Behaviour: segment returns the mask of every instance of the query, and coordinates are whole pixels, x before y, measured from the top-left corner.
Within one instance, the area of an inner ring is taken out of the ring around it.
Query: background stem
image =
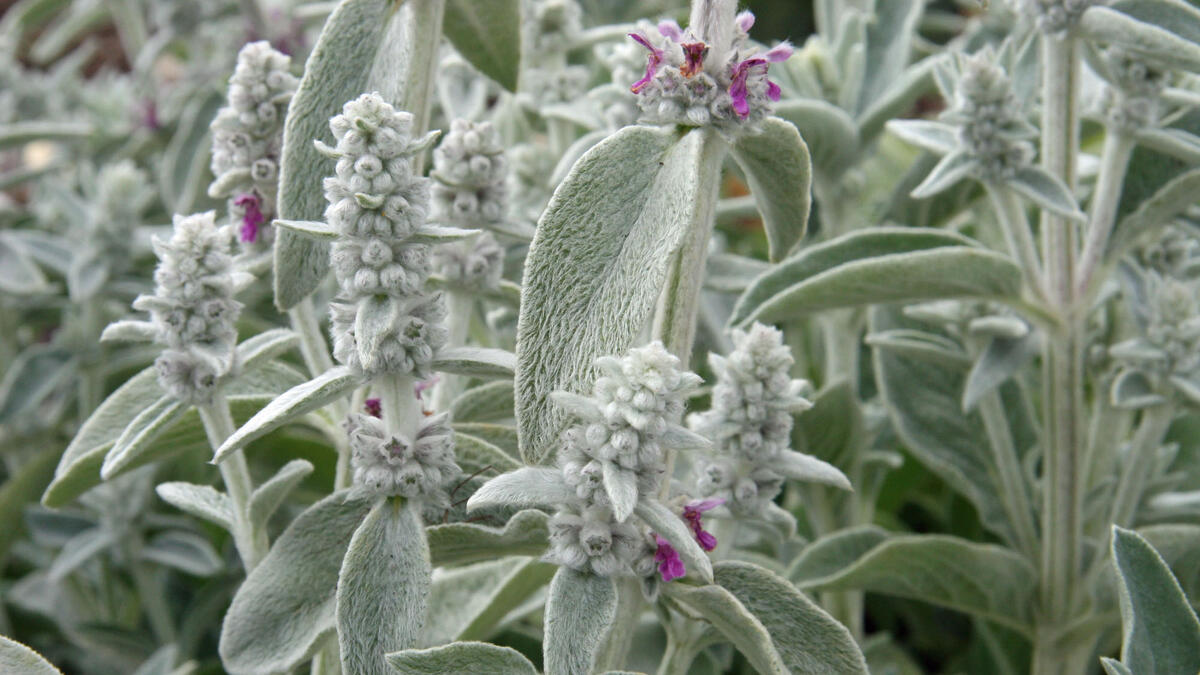
[[[268,545],[265,533],[258,532],[249,516],[249,502],[253,487],[247,463],[243,451],[239,449],[231,453],[218,464],[234,512],[233,529],[234,542],[247,573],[255,567],[267,553]],[[210,403],[197,406],[210,443],[215,451],[234,432],[235,428],[227,401],[222,393],[218,392]]]

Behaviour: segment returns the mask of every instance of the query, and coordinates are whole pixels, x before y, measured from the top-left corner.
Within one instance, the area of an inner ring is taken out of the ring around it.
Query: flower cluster
[[[1060,33],[1068,30],[1075,26],[1082,15],[1091,5],[1095,4],[1095,0],[1022,0],[1022,7],[1025,13],[1035,21],[1038,29],[1046,33]]]
[[[453,433],[446,414],[423,418],[414,438],[410,440],[387,432],[384,422],[374,415],[351,414],[346,423],[352,454],[353,485],[376,496],[400,496],[411,499],[419,499],[438,508],[448,508],[450,502],[447,487],[462,473],[455,459]]]
[[[1166,74],[1154,68],[1143,59],[1115,47],[1109,49],[1105,55],[1104,72],[1108,85],[1104,90],[1102,105],[1106,119],[1114,127],[1132,133],[1155,127],[1160,117],[1161,95],[1167,84]]]
[[[95,185],[94,205],[86,222],[86,234],[79,243],[81,248],[79,253],[72,261],[72,268],[67,277],[71,299],[78,302],[91,298],[110,278],[127,271],[130,261],[130,242],[142,220],[141,215],[155,197],[148,176],[128,160],[104,166],[96,176]]]
[[[154,295],[140,295],[133,303],[134,309],[151,313],[155,341],[167,347],[156,361],[159,383],[173,398],[192,403],[204,403],[210,399],[221,378],[234,370],[237,332],[234,324],[243,306],[234,299],[234,284],[231,252],[232,236],[228,228],[217,227],[212,211],[189,216],[175,216],[173,237],[168,241],[155,238],[152,243],[160,261],[155,273],[156,289]]]
[[[972,55],[960,57],[959,65],[961,72],[956,89],[954,107],[941,116],[943,121],[957,126],[960,145],[975,162],[974,174],[981,179],[1000,179],[1009,177],[1031,162],[1036,152],[1030,140],[1037,137],[1037,130],[1026,121],[1021,105],[1014,94],[1011,80],[1003,68],[995,64],[996,56],[989,48]]]
[[[780,463],[790,451],[792,415],[813,405],[804,396],[810,386],[806,381],[790,379],[789,371],[794,361],[778,330],[756,323],[748,332],[733,331],[734,350],[726,357],[710,354],[709,362],[717,377],[712,396],[712,409],[690,416],[688,421],[693,430],[713,440],[717,450],[713,456],[696,463],[696,494],[724,499],[728,508],[737,515],[762,518],[790,474]]]
[[[1153,270],[1141,273],[1135,272],[1132,311],[1140,332],[1138,336],[1112,346],[1108,352],[1120,366],[1120,372],[1114,383],[1114,400],[1130,402],[1137,408],[1143,403],[1160,401],[1172,389],[1194,403],[1200,404],[1200,289],[1196,281],[1161,276]],[[1129,396],[1132,391],[1142,392],[1144,396]]]
[[[522,30],[526,43],[526,53],[542,55],[549,53],[564,53],[574,45],[582,31],[582,10],[577,0],[532,0],[528,5]]]
[[[1194,279],[1200,276],[1200,237],[1192,226],[1177,224],[1165,227],[1161,235],[1154,240],[1139,247],[1135,254],[1139,265],[1164,275],[1184,279]]]
[[[452,121],[450,131],[434,152],[433,189],[435,219],[439,222],[460,227],[483,227],[507,218],[507,165],[499,133],[491,122],[476,123],[460,119]]]
[[[430,202],[430,180],[414,174],[410,157],[427,149],[437,134],[418,139],[412,138],[413,116],[396,110],[376,94],[366,94],[344,105],[343,113],[333,118],[330,124],[337,143],[333,149],[318,142],[318,149],[336,161],[336,175],[325,179],[326,220],[337,229],[340,238],[332,245],[331,261],[341,291],[336,302],[330,304],[335,357],[343,363],[369,374],[408,373],[425,378],[434,355],[447,341],[441,296],[424,290],[431,270],[431,246],[412,240],[425,224]],[[357,331],[370,329],[370,334],[357,335]]]
[[[679,433],[687,433],[677,425],[682,416],[685,398],[700,384],[700,377],[681,369],[679,360],[657,342],[644,347],[631,349],[624,357],[601,357],[595,362],[601,373],[594,384],[591,397],[560,393],[555,399],[584,422],[566,429],[557,459],[565,483],[575,491],[576,503],[564,506],[551,520],[551,550],[546,560],[610,577],[618,571],[632,571],[648,540],[628,523],[629,513],[618,513],[612,494],[622,493],[653,497],[666,471],[664,452],[678,444]]]
[[[229,197],[229,209],[234,222],[239,225],[239,238],[245,244],[257,244],[260,249],[272,239],[268,225],[274,216],[277,195],[279,166],[284,121],[288,104],[297,87],[297,79],[289,72],[290,58],[272,48],[267,41],[248,43],[238,54],[237,64],[229,84],[228,105],[220,110],[212,123],[213,147],[211,166],[215,179],[209,190],[211,197]]]
[[[734,44],[729,50],[715,49],[671,20],[661,22],[657,28],[657,36],[651,36],[648,31],[631,33],[630,37],[649,51],[645,72],[642,78],[631,84],[631,90],[638,95],[644,122],[696,126],[712,125],[724,131],[732,131],[755,125],[771,113],[771,103],[780,99],[781,89],[767,78],[769,64],[786,61],[793,53],[792,45],[783,43],[761,54],[746,50],[745,45],[755,17],[750,11],[737,15]]]

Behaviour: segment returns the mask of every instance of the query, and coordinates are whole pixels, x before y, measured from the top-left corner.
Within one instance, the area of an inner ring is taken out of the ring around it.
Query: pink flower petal
[[[251,243],[257,241],[259,233],[259,227],[267,220],[261,211],[261,202],[257,195],[250,193],[246,193],[239,196],[234,200],[233,204],[244,209],[239,235],[242,242]]]
[[[708,45],[702,42],[695,43],[686,43],[682,45],[685,59],[684,63],[680,68],[680,73],[689,78],[702,70],[704,59],[709,49]]]
[[[750,11],[743,11],[737,15],[735,21],[740,30],[744,33],[748,33],[755,23],[755,15]]]
[[[630,33],[629,36],[649,50],[646,71],[644,77],[631,85],[631,91],[636,94],[648,85],[654,78],[663,60],[663,52],[652,44],[647,37],[639,33]]]
[[[381,398],[369,398],[364,401],[364,408],[367,413],[377,418],[382,418]]]
[[[794,49],[790,43],[786,42],[782,42],[765,53],[762,58],[771,63],[777,63],[785,61],[793,55]]]
[[[681,42],[683,38],[682,30],[678,23],[673,20],[664,20],[658,24],[657,29],[661,35],[677,43]]]

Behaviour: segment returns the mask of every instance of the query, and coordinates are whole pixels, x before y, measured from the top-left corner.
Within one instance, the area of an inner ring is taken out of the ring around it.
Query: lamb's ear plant
[[[840,673],[948,671],[1084,675],[1195,672],[1200,666],[1200,627],[1193,608],[1200,555],[1200,212],[1200,9],[1185,0],[813,1],[815,32],[800,45],[756,41],[763,28],[733,0],[649,3],[599,0],[339,0],[274,16],[253,0],[196,4],[23,0],[0,23],[0,188],[20,188],[0,201],[0,435],[4,440],[0,555],[11,555],[0,612],[2,672],[183,673],[199,668],[234,673]],[[73,92],[88,52],[67,49],[87,26],[112,18],[133,75],[95,77]],[[135,117],[113,114],[122,95],[137,104]],[[57,61],[43,74],[20,64]]]

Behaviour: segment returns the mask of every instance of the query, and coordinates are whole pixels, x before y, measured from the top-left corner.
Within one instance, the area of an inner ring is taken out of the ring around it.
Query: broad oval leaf
[[[1028,634],[1032,625],[1034,593],[1037,585],[1037,574],[1027,560],[1009,549],[994,545],[978,544],[954,537],[938,535],[893,536],[870,548],[859,559],[827,576],[806,579],[799,583],[804,590],[862,590],[909,598],[953,609],[1002,624],[1023,634]]]
[[[671,259],[692,221],[692,210],[701,197],[700,173],[706,147],[720,144],[702,131],[687,132],[681,140],[674,130],[635,126],[624,128],[587,152],[557,189],[539,224],[526,262],[517,339],[516,409],[522,456],[530,464],[539,464],[550,454],[567,417],[549,401],[549,392],[576,388],[592,379],[595,357],[622,352],[636,340],[654,310]]]
[[[512,454],[506,449],[471,433],[467,433],[467,428],[478,432],[482,426],[494,427],[498,425],[454,425],[455,433],[455,451],[457,462],[465,473],[485,473],[489,471],[502,472],[520,468],[521,463],[515,456],[515,430],[509,429],[513,436]]]
[[[136,416],[126,428],[105,457],[100,473],[102,479],[107,480],[128,467],[143,454],[152,448],[152,444],[161,433],[175,423],[187,409],[186,404],[169,396],[164,396]]]
[[[313,465],[306,460],[298,459],[288,462],[271,478],[255,489],[250,498],[249,509],[250,521],[260,528],[265,528],[267,522],[292,490],[314,470]]]
[[[458,640],[488,639],[509,613],[527,601],[539,590],[547,585],[557,570],[557,566],[528,558],[501,557],[487,562],[435,571],[429,605],[438,609],[431,613],[423,634],[423,644],[438,644]]]
[[[1172,2],[1161,0],[1123,0],[1110,6],[1093,6],[1084,13],[1080,23],[1082,29],[1093,40],[1114,45],[1169,68],[1178,68],[1195,72],[1200,70],[1200,11],[1185,2]]]
[[[216,524],[232,533],[234,519],[232,503],[227,495],[208,485],[200,485],[184,482],[168,482],[157,485],[155,489],[160,498],[164,501],[189,514]]]
[[[851,565],[888,538],[889,534],[883,529],[873,525],[866,525],[841,530],[822,537],[805,547],[788,568],[788,578],[798,586],[805,587],[810,581],[835,575]]]
[[[416,645],[424,621],[432,570],[418,506],[413,502],[399,498],[378,501],[355,531],[345,555],[337,581],[336,609],[337,627],[343,672],[365,675],[385,675],[390,672],[384,654]]]
[[[1166,564],[1151,545],[1137,533],[1114,526],[1112,545],[1113,560],[1121,583],[1120,599],[1123,629],[1121,662],[1137,675],[1166,675],[1176,673],[1189,673],[1200,670],[1200,622],[1175,578]]]
[[[4,636],[0,634],[0,672],[9,673],[16,675],[61,675],[61,672],[36,652],[23,644]]]
[[[663,591],[668,597],[688,607],[710,623],[741,653],[759,673],[771,675],[786,674],[787,669],[768,631],[754,614],[749,611],[733,593],[719,585],[693,586],[677,583],[664,585]]]
[[[784,664],[793,675],[821,675],[828,673],[868,675],[864,658],[849,631],[785,580],[768,570],[749,563],[729,561],[714,566],[715,582],[730,591],[766,628]]]
[[[451,416],[457,422],[490,422],[513,419],[514,415],[514,389],[512,381],[503,381],[489,382],[463,392],[450,405]]]
[[[815,169],[829,176],[838,176],[858,158],[857,152],[859,147],[858,130],[852,118],[840,108],[819,99],[794,99],[784,101],[775,106],[775,116],[794,124],[810,151]]]
[[[529,660],[512,648],[477,642],[457,642],[447,645],[425,649],[412,649],[386,655],[387,662],[397,671],[411,675],[443,675],[447,673],[471,673],[481,675],[537,675],[537,670]]]
[[[468,511],[484,508],[502,506],[524,508],[553,507],[576,498],[574,489],[566,484],[559,469],[547,467],[523,467],[488,480],[470,497],[467,503]]]
[[[763,219],[768,241],[770,260],[777,261],[788,255],[805,235],[811,206],[812,163],[807,145],[795,126],[775,117],[764,119],[761,133],[743,136],[732,144],[732,154],[744,173]]]
[[[446,36],[460,54],[477,69],[511,92],[516,92],[521,58],[521,0],[446,0],[443,28]]]
[[[617,591],[613,579],[578,572],[561,566],[551,581],[545,609],[543,649],[545,675],[574,675],[591,672],[597,652],[606,638],[617,611]]]
[[[324,638],[334,631],[337,584],[344,557],[354,534],[372,506],[369,499],[340,491],[320,501],[299,515],[273,544],[267,556],[247,577],[235,595],[223,623],[219,649],[224,668],[235,675],[267,675],[288,671],[313,656]]]

